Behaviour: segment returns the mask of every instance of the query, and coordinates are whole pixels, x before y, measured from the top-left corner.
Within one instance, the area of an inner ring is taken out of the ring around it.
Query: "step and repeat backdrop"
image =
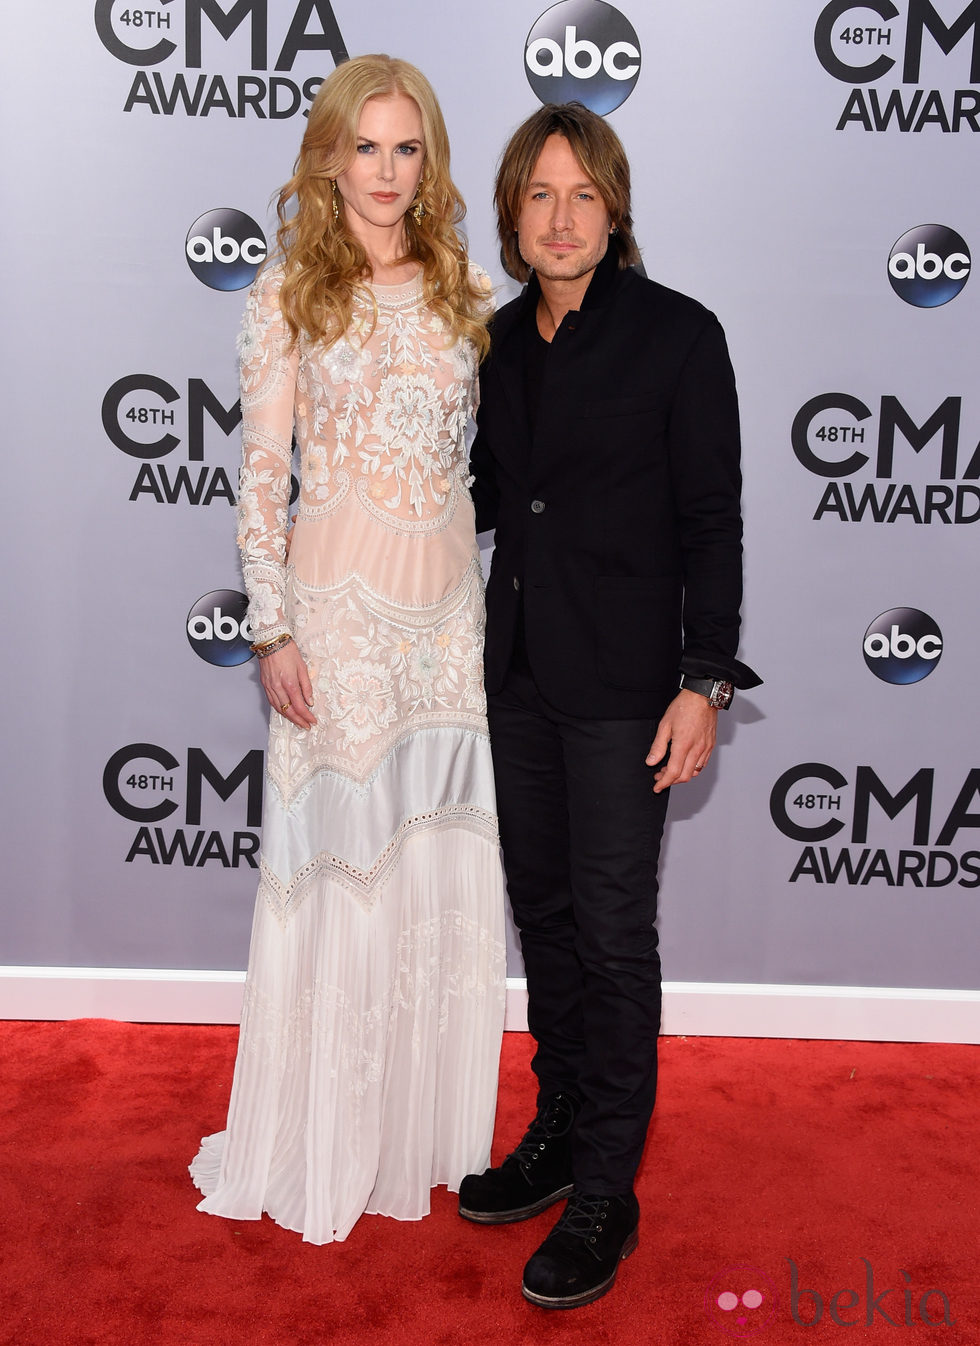
[[[490,269],[503,300],[516,292],[499,265],[490,202],[495,163],[508,133],[540,102],[577,98],[611,119],[634,165],[636,227],[647,273],[717,311],[729,337],[743,408],[747,580],[743,655],[767,680],[722,716],[722,747],[699,782],[676,789],[663,870],[662,925],[666,975],[670,980],[978,989],[980,774],[977,758],[980,282],[971,275],[980,240],[980,4],[963,0],[751,0],[579,0],[407,5],[400,0],[113,0],[37,7],[23,1],[5,7],[2,69],[5,294],[5,880],[2,961],[10,965],[238,970],[245,962],[260,840],[266,710],[251,652],[233,531],[240,420],[235,343],[246,290],[274,237],[270,199],[291,170],[311,100],[323,77],[349,54],[383,50],[419,64],[438,91],[450,130],[472,255]]]

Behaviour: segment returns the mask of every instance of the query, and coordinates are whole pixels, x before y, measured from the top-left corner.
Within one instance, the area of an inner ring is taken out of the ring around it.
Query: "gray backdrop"
[[[250,216],[271,237],[270,195],[290,173],[312,87],[341,54],[383,49],[419,64],[436,86],[450,130],[472,252],[511,296],[497,259],[489,200],[495,162],[507,133],[538,104],[524,64],[530,30],[536,87],[556,98],[626,99],[608,113],[634,163],[636,226],[648,274],[707,302],[727,329],[743,406],[747,577],[743,654],[767,679],[722,717],[722,745],[705,777],[675,791],[663,873],[664,974],[673,981],[976,988],[980,802],[973,699],[980,654],[975,601],[980,419],[975,363],[980,287],[963,258],[980,245],[980,185],[976,171],[980,36],[964,0],[850,6],[779,0],[625,0],[621,12],[595,0],[443,6],[430,2],[145,0],[142,8],[100,3],[6,7],[2,64],[5,403],[6,866],[2,962],[29,966],[241,969],[247,954],[266,713],[253,660],[224,667],[200,656],[234,657],[237,627],[230,593],[204,604],[188,638],[188,615],[208,593],[241,590],[230,498],[238,462],[236,336],[245,290],[211,288],[190,268],[184,243],[201,217],[220,208]],[[231,214],[219,217],[218,252],[231,257],[250,229],[233,245]],[[197,229],[196,257],[215,245],[212,219]],[[224,285],[234,266],[220,260],[200,268]]]

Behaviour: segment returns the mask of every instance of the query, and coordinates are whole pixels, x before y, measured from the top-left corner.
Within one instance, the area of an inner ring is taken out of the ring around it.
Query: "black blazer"
[[[524,381],[527,326],[534,323],[540,290],[536,278],[493,319],[491,352],[481,371],[481,401],[471,459],[478,531],[496,528],[495,549],[487,590],[486,683],[490,693],[500,690],[508,671],[521,602],[529,661],[541,692],[558,711],[582,718],[637,718],[658,715],[677,689],[680,671],[729,679],[739,686],[757,685],[757,675],[736,660],[741,592],[739,429],[735,384],[722,329],[714,316],[696,302],[619,266],[611,248],[595,271],[580,310],[567,313],[549,349],[532,436]]]

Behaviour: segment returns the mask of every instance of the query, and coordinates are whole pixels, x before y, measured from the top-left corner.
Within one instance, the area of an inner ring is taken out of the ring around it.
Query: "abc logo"
[[[906,685],[920,681],[931,673],[940,659],[943,646],[943,640],[938,624],[927,614],[915,608],[895,608],[880,614],[868,628],[865,634],[863,647],[865,661],[869,669],[881,680],[898,685]]]
[[[958,295],[965,285],[970,274],[971,260],[968,246],[960,235],[948,227],[935,224],[925,224],[910,230],[897,240],[889,255],[888,274],[892,289],[906,302],[917,307],[930,308],[945,304]]]
[[[260,226],[249,216],[233,208],[220,208],[206,212],[191,225],[186,238],[185,252],[190,269],[201,282],[213,289],[228,291],[243,289],[251,284],[269,249]]]
[[[225,667],[239,665],[254,657],[250,648],[251,636],[247,614],[248,599],[245,595],[236,591],[219,590],[207,593],[197,601],[188,614],[186,627],[189,643],[197,655],[210,664]]]
[[[602,116],[620,106],[632,92],[640,71],[640,48],[635,29],[620,11],[601,0],[562,0],[543,13],[528,34],[525,51],[526,74],[533,91],[542,103],[560,103],[576,100]]]

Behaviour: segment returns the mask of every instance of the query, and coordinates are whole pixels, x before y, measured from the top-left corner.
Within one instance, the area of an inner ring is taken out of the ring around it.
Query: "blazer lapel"
[[[525,368],[525,340],[524,325],[529,307],[537,304],[537,285],[533,276],[531,282],[513,303],[499,313],[491,329],[491,362],[493,375],[497,380],[511,421],[509,443],[495,445],[495,452],[503,452],[525,464],[530,454],[530,427],[527,400]]]

